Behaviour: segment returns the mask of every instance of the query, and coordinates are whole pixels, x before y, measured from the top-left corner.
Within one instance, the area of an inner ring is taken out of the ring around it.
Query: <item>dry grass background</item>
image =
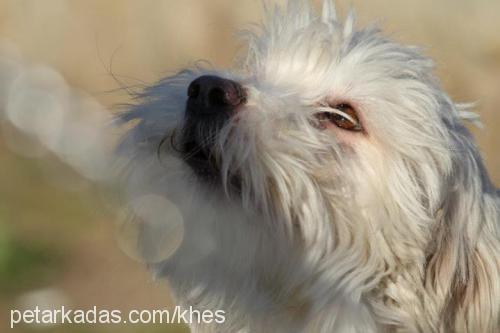
[[[200,59],[207,59],[216,67],[228,66],[237,50],[242,47],[234,36],[235,30],[260,19],[262,13],[259,0],[54,0],[48,1],[26,0],[0,0],[0,40],[14,44],[27,61],[51,66],[61,73],[71,85],[89,93],[109,108],[129,100],[124,91],[114,91],[118,86],[110,71],[124,84],[142,86]],[[54,159],[37,160],[24,158],[9,151],[0,140],[0,268],[3,236],[6,250],[13,257],[0,274],[0,327],[8,321],[7,311],[18,303],[20,295],[39,288],[51,288],[62,291],[71,304],[81,308],[97,305],[110,309],[157,308],[171,306],[165,284],[151,281],[143,266],[126,258],[117,248],[113,239],[112,216],[104,207],[96,202],[92,187]],[[480,0],[369,0],[338,1],[340,10],[344,14],[350,4],[355,8],[361,25],[376,21],[397,40],[421,46],[437,62],[437,73],[455,101],[479,101],[478,110],[486,127],[481,131],[473,129],[489,170],[496,184],[500,184],[500,43],[500,1]],[[149,327],[74,326],[43,328],[47,332],[176,332],[183,330],[177,327]],[[23,326],[13,332],[31,332],[32,328]]]

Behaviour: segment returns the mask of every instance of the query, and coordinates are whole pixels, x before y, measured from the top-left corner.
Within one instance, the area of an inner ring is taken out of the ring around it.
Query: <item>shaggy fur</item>
[[[500,195],[490,181],[473,141],[460,118],[473,118],[467,107],[453,103],[432,74],[433,63],[413,47],[403,46],[383,37],[375,26],[356,31],[352,14],[342,23],[336,16],[334,5],[326,0],[320,17],[304,1],[290,1],[286,8],[267,9],[265,24],[242,34],[248,42],[248,51],[229,72],[195,68],[164,79],[141,94],[139,103],[121,116],[122,122],[137,121],[122,143],[119,153],[130,159],[126,180],[131,196],[154,193],[175,202],[184,217],[184,240],[173,256],[153,267],[159,277],[168,277],[179,303],[199,309],[225,309],[227,316],[225,324],[193,325],[192,332],[498,332],[500,328]],[[221,175],[210,183],[195,174],[176,145],[184,128],[187,86],[197,77],[208,74],[231,79],[245,87],[248,97],[242,109],[222,126],[204,126],[193,130],[198,140],[207,145]],[[314,123],[318,111],[334,112],[328,108],[332,101],[348,103],[356,108],[365,130],[353,133],[336,127],[320,131]]]

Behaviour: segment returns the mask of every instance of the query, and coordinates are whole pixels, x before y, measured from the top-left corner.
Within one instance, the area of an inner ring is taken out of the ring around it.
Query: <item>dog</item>
[[[193,332],[500,332],[500,193],[490,181],[475,143],[462,121],[475,119],[470,105],[453,103],[432,73],[434,64],[415,47],[403,46],[383,36],[376,27],[356,29],[353,15],[338,19],[334,3],[325,0],[320,15],[306,2],[290,0],[285,6],[268,8],[263,25],[242,33],[247,42],[246,54],[237,59],[233,69],[220,71],[196,67],[163,79],[137,96],[139,102],[120,115],[121,123],[133,123],[116,152],[128,160],[124,178],[131,197],[150,195],[168,200],[182,216],[182,237],[173,254],[151,264],[156,276],[168,278],[179,305],[204,310],[223,310],[227,315],[223,323],[195,321],[190,327]],[[145,247],[153,248],[165,239],[143,232]]]

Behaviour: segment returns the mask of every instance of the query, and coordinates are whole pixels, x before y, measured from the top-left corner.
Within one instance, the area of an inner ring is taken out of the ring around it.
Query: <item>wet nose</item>
[[[222,110],[226,111],[233,111],[240,105],[245,103],[246,97],[243,87],[238,83],[234,81],[216,76],[208,75],[204,75],[192,81],[188,88],[188,106],[191,112],[199,114],[209,114],[218,112]]]

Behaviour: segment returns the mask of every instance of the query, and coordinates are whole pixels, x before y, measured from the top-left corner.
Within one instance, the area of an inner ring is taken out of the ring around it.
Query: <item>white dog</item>
[[[472,118],[466,106],[453,103],[432,74],[433,63],[415,48],[400,45],[382,36],[376,28],[354,30],[352,14],[343,23],[337,19],[334,5],[326,0],[320,17],[304,1],[291,1],[286,8],[267,9],[267,21],[258,31],[247,32],[248,54],[230,71],[189,70],[170,77],[145,90],[139,103],[121,117],[123,121],[137,120],[121,146],[121,154],[132,156],[127,181],[134,195],[152,194],[173,201],[183,216],[184,237],[173,256],[154,266],[159,276],[167,276],[180,304],[198,309],[223,310],[227,313],[225,323],[192,323],[195,332],[500,332],[500,195],[490,181],[477,149],[460,118]]]

